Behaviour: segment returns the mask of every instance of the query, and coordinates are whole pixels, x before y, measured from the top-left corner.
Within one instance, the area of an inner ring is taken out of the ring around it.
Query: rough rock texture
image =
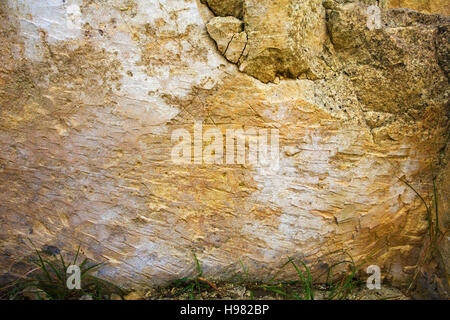
[[[407,8],[415,10],[421,12],[431,14],[440,14],[450,16],[450,8],[449,4],[447,0],[387,0],[383,2],[385,3],[386,7],[391,8]]]
[[[234,34],[228,45],[227,49],[224,54],[224,55],[227,59],[228,60],[233,63],[237,63],[240,59],[245,51],[246,45],[247,45],[248,37],[246,32],[239,32],[241,33]]]
[[[326,25],[335,46],[342,48],[356,48],[364,44],[365,38],[371,37],[373,33],[367,27],[368,16],[367,9],[368,5],[379,5],[378,1],[368,0],[360,2],[349,2],[328,0],[323,2],[319,0],[300,1],[296,0],[248,0],[243,3],[244,13],[242,17],[247,37],[247,41],[243,55],[240,59],[227,59],[238,64],[240,70],[256,78],[265,83],[274,81],[279,77],[292,78],[305,77],[313,80],[324,77],[331,67],[327,62],[329,55],[324,48],[327,44],[327,34]],[[390,23],[389,27],[407,27],[416,19],[431,19],[412,12],[405,13],[401,11],[400,17],[410,21],[398,21],[395,17],[382,15],[381,22]],[[427,13],[433,12],[448,13],[448,7],[432,1],[413,1],[416,5],[406,6]],[[220,48],[222,42],[229,43],[229,36],[226,32],[227,26],[223,26],[224,34],[220,35],[216,28],[220,27],[214,18],[210,22],[216,25],[214,32],[210,34]],[[398,8],[399,4],[381,1],[381,7]],[[237,5],[236,2],[221,2],[222,7],[228,7],[229,11]],[[376,41],[368,40],[369,44],[363,47],[376,46]],[[333,10],[325,19],[325,8]],[[221,16],[225,14],[219,14],[213,9],[214,14]],[[395,34],[390,34],[389,37],[395,37]],[[447,28],[444,24],[441,28]],[[390,85],[389,80],[385,84]],[[391,45],[385,41],[386,45]]]
[[[443,154],[442,163],[442,168],[437,181],[439,214],[440,214],[439,218],[441,222],[440,226],[441,230],[445,235],[442,240],[439,250],[442,256],[440,261],[441,274],[438,283],[442,283],[439,288],[441,296],[446,296],[447,299],[450,299],[450,281],[449,277],[450,273],[450,237],[446,234],[445,234],[450,227],[450,148],[447,142],[446,150]]]
[[[0,274],[21,273],[20,258],[33,252],[25,238],[31,238],[38,247],[51,246],[65,252],[75,250],[80,241],[85,255],[96,261],[108,261],[99,275],[126,286],[157,284],[194,273],[192,250],[200,260],[207,277],[224,277],[240,269],[240,259],[254,278],[266,279],[278,272],[287,255],[307,261],[316,275],[344,256],[329,253],[346,249],[357,262],[380,265],[383,277],[402,284],[412,276],[427,226],[424,207],[414,193],[397,178],[404,177],[422,193],[430,196],[431,186],[430,163],[437,169],[449,134],[448,35],[449,18],[399,9],[383,10],[383,28],[371,30],[365,27],[364,7],[368,4],[328,2],[324,7],[317,1],[243,1],[244,30],[232,28],[212,41],[205,26],[214,16],[201,2],[125,0],[101,1],[9,1],[0,3],[0,153]],[[175,165],[171,160],[171,131],[184,127],[192,133],[194,120],[202,120],[204,129],[217,128],[223,132],[230,128],[277,128],[280,132],[280,168],[278,172],[256,165]],[[295,270],[285,268],[280,277],[295,278]],[[241,57],[237,58],[245,36],[249,36]]]
[[[417,298],[436,299],[450,299],[450,280],[449,276],[450,272],[450,239],[448,232],[450,225],[450,167],[449,163],[450,157],[450,149],[448,143],[446,148],[441,154],[441,168],[437,172],[436,186],[437,190],[439,224],[439,228],[442,233],[438,238],[437,243],[437,248],[431,250],[429,241],[425,241],[422,250],[423,261],[417,271],[417,279],[414,293]],[[433,214],[435,208],[433,205]]]
[[[220,16],[233,16],[237,18],[242,18],[243,14],[243,10],[244,0],[203,0],[200,2],[207,4],[208,7],[213,11],[215,15]]]
[[[281,76],[289,78],[296,78],[303,74],[317,78],[319,74],[323,73],[324,63],[316,57],[322,53],[323,43],[326,37],[325,14],[325,9],[322,5],[322,0],[310,0],[306,1],[290,0],[246,0],[244,4],[244,13],[243,18],[247,40],[243,59],[239,60],[240,70],[266,83],[274,81],[277,76]],[[216,31],[210,36],[217,42],[219,47],[221,42],[227,41],[228,37],[218,38]],[[213,22],[218,27],[213,18]]]
[[[443,98],[439,103],[445,102],[445,93],[448,89],[448,74],[446,70],[448,63],[448,37],[443,36],[442,30],[448,28],[449,18],[429,17],[413,12],[406,11],[401,9],[389,11],[383,16],[386,27],[371,31],[367,29],[364,17],[364,6],[354,3],[349,3],[328,11],[328,24],[331,40],[337,53],[345,62],[343,66],[344,71],[353,81],[358,97],[366,108],[379,113],[389,112],[393,114],[403,114],[408,113],[413,117],[420,114],[421,110]]]
[[[215,40],[218,49],[231,63],[237,63],[244,51],[244,49],[247,43],[247,34],[243,30],[243,22],[236,18],[230,16],[228,17],[216,17],[210,20],[206,26],[206,27],[211,38]]]

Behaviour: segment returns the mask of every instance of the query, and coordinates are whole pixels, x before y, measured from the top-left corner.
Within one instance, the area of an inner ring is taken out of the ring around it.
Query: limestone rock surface
[[[202,0],[202,3],[206,3],[210,9],[214,12],[215,15],[220,16],[233,16],[237,18],[242,18],[243,10],[244,0]]]
[[[408,8],[417,11],[429,14],[439,14],[443,15],[450,16],[450,7],[447,0],[386,0],[385,3],[386,7],[391,8]]]
[[[207,1],[214,13],[199,1],[93,0],[0,1],[0,211],[0,280],[27,272],[22,260],[35,252],[26,238],[31,238],[38,248],[54,248],[65,254],[81,247],[85,256],[97,262],[106,262],[97,275],[126,287],[154,285],[196,274],[193,250],[208,278],[226,278],[241,270],[240,260],[248,269],[252,279],[266,280],[278,273],[279,279],[298,279],[294,268],[282,268],[287,256],[307,262],[316,280],[331,265],[346,258],[347,251],[363,269],[370,264],[380,265],[384,279],[407,284],[414,272],[428,225],[423,203],[399,178],[407,180],[430,201],[432,196],[432,168],[442,170],[440,185],[446,189],[449,124],[449,16],[381,6],[381,28],[368,29],[366,7],[374,2],[267,0]],[[179,164],[172,162],[172,132],[186,128],[195,143],[194,123],[202,120],[203,132],[213,128],[225,134],[227,129],[279,130],[279,171],[256,164],[197,163]],[[447,213],[448,193],[443,190],[441,200]],[[222,3],[228,10],[213,9]],[[233,5],[242,3],[242,13]]]
[[[232,63],[237,63],[242,55],[247,43],[247,34],[243,30],[243,22],[236,18],[230,16],[228,17],[216,17],[210,20],[206,26],[208,32],[212,39],[214,39],[220,52]]]

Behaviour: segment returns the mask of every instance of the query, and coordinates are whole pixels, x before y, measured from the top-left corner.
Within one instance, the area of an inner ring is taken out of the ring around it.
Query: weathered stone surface
[[[299,1],[295,0],[274,0],[255,1],[249,0],[244,2],[244,14],[245,30],[248,36],[248,51],[241,65],[240,70],[266,83],[272,81],[278,76],[289,78],[296,78],[302,74],[308,74],[312,77],[320,74],[322,66],[318,58],[322,51],[326,35],[325,18],[325,11],[320,0]]]
[[[436,184],[437,207],[438,217],[437,223],[439,231],[435,242],[429,242],[429,233],[424,240],[419,266],[415,271],[416,280],[414,283],[414,297],[420,299],[450,299],[450,281],[449,277],[450,269],[449,263],[450,259],[450,239],[447,235],[449,230],[450,216],[450,168],[449,164],[450,156],[450,149],[448,143],[446,147],[441,153],[439,170],[435,170]],[[434,201],[430,206],[433,218],[436,214],[436,209]],[[437,221],[433,219],[433,227]],[[433,230],[433,238],[436,236]]]
[[[441,164],[441,168],[437,181],[438,199],[440,226],[440,230],[445,234],[440,244],[439,251],[442,255],[439,260],[440,265],[439,266],[441,274],[439,278],[443,284],[439,289],[445,292],[448,300],[450,297],[450,293],[449,289],[450,285],[450,281],[448,276],[450,273],[450,237],[446,236],[445,233],[450,227],[450,149],[447,143],[446,150],[442,153]]]
[[[233,63],[238,63],[238,62],[244,53],[246,46],[248,41],[246,32],[239,32],[241,33],[234,34],[231,40],[225,53],[224,54],[227,59],[228,60]]]
[[[325,11],[320,0],[299,1],[295,0],[276,0],[259,1],[246,0],[244,4],[244,12],[243,19],[247,41],[244,55],[238,61],[240,70],[266,83],[275,81],[276,77],[296,78],[300,76],[317,79],[328,67],[319,57],[322,53],[324,41],[326,40]],[[222,27],[214,17],[211,22],[216,27],[211,29],[210,35],[217,42],[219,49],[223,46],[223,36],[218,36],[218,30]],[[222,33],[227,34],[229,27],[224,23]],[[235,63],[235,59],[227,59]]]
[[[450,42],[448,41],[450,38],[450,25],[448,24],[439,27],[437,31],[436,40],[436,55],[439,65],[446,75],[447,79],[450,79]]]
[[[202,0],[202,3],[206,3],[210,9],[214,12],[215,15],[220,16],[233,16],[237,18],[242,18],[243,12],[243,8],[244,0]]]
[[[216,34],[217,48],[207,31],[195,1],[79,1],[58,4],[48,1],[11,1],[0,3],[0,174],[0,273],[11,274],[23,272],[17,260],[33,252],[26,240],[29,236],[37,246],[73,252],[81,244],[85,255],[94,260],[108,262],[99,275],[128,287],[161,283],[195,273],[192,250],[202,263],[206,277],[222,278],[241,269],[240,259],[254,278],[266,279],[278,272],[287,255],[307,261],[315,276],[344,256],[328,253],[346,249],[358,263],[379,264],[385,278],[401,283],[411,278],[427,227],[424,207],[413,191],[398,180],[403,176],[430,200],[431,184],[430,163],[437,169],[448,139],[448,18],[400,10],[383,10],[383,27],[372,31],[364,27],[364,5],[332,3],[326,9],[316,1],[245,1],[242,22],[234,18],[228,31],[219,24],[208,23],[209,34]],[[280,170],[276,172],[257,165],[174,164],[171,160],[171,132],[182,127],[192,132],[194,120],[202,120],[204,129],[217,128],[223,132],[230,128],[277,128],[280,132]],[[295,270],[284,269],[280,278],[295,278]],[[243,73],[222,57],[238,63]],[[247,45],[237,57],[247,35]]]
[[[433,258],[429,264],[424,266],[419,277],[418,285],[419,291],[423,292],[425,297],[432,297],[438,299],[450,299],[450,281],[449,277],[450,271],[450,238],[447,231],[450,229],[450,149],[448,143],[446,148],[441,154],[441,167],[438,173],[436,184],[438,203],[439,228],[443,235],[439,237],[438,248],[438,254],[434,252]],[[424,246],[423,249],[425,251],[429,249]]]
[[[386,7],[391,8],[407,8],[415,10],[421,12],[431,14],[440,14],[450,16],[450,8],[449,4],[447,0],[385,0]]]
[[[244,56],[237,61],[240,66],[240,70],[266,83],[273,82],[280,77],[290,78],[305,77],[313,80],[324,76],[329,70],[327,52],[323,52],[328,40],[325,25],[325,19],[334,45],[338,48],[355,48],[370,45],[374,46],[376,42],[369,39],[374,33],[367,28],[368,18],[368,5],[378,5],[378,1],[348,2],[343,4],[339,1],[327,0],[322,5],[322,1],[305,1],[291,0],[269,1],[258,1],[246,0],[244,4],[244,11],[243,20],[247,37],[247,43]],[[425,16],[417,12],[401,10],[395,11],[384,12],[380,21],[392,24],[388,27],[407,27],[418,23],[427,24],[435,24],[440,18],[429,16]],[[224,54],[220,47],[224,46],[223,42],[229,43],[229,37],[218,36],[221,25],[212,20],[216,27],[211,35],[214,40],[219,39],[219,50]],[[441,20],[440,32],[443,39],[447,39],[445,21]],[[391,3],[382,2],[382,7],[397,7]],[[330,9],[326,20],[325,18],[325,8]],[[222,33],[227,33],[227,25],[224,24]],[[438,48],[438,54],[445,54],[442,48]],[[449,45],[444,40],[443,47]],[[235,59],[227,60],[236,63]],[[392,44],[385,41],[387,46]],[[442,9],[438,12],[447,12]],[[399,16],[404,21],[399,21]],[[392,33],[389,37],[395,37]]]
[[[237,18],[231,17],[216,17],[210,20],[206,26],[209,34],[215,41],[218,49],[230,62],[237,63],[242,54],[247,42],[247,36],[245,32],[243,32],[243,22]]]
[[[412,117],[418,117],[424,109],[435,104],[445,105],[446,99],[445,93],[448,89],[448,81],[446,67],[448,41],[442,40],[445,36],[443,30],[450,24],[450,19],[438,16],[432,17],[399,9],[383,12],[382,19],[387,26],[379,29],[369,30],[366,26],[364,6],[356,3],[348,3],[328,12],[328,24],[331,40],[341,61],[345,61],[342,65],[344,71],[351,78],[354,83],[357,95],[364,105],[364,109],[382,113],[403,114],[408,113]]]

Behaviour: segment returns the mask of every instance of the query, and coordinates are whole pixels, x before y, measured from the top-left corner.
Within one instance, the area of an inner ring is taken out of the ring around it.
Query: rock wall
[[[429,14],[439,14],[443,15],[450,16],[450,8],[447,1],[443,0],[385,0],[384,5],[389,8],[407,8],[421,12]]]
[[[450,237],[447,236],[450,225],[450,167],[449,163],[450,155],[450,149],[448,143],[445,152],[443,153],[442,168],[439,176],[437,180],[438,199],[440,228],[444,236],[440,242],[439,249],[440,256],[437,277],[430,282],[438,283],[433,286],[424,286],[433,289],[438,286],[438,290],[434,290],[431,294],[437,295],[439,298],[443,297],[450,298],[450,283],[449,279],[450,269],[449,263],[450,259]]]
[[[0,2],[0,176],[0,274],[21,273],[20,259],[32,252],[27,237],[39,246],[52,245],[65,252],[74,252],[80,242],[85,256],[108,263],[99,274],[124,286],[158,284],[194,273],[193,250],[203,266],[207,277],[224,278],[240,269],[239,259],[247,266],[252,277],[263,280],[273,276],[290,256],[307,261],[317,276],[340,255],[329,253],[346,249],[358,263],[379,264],[385,278],[401,284],[411,277],[427,226],[425,211],[419,199],[399,178],[407,179],[423,194],[431,194],[431,165],[437,168],[449,134],[449,19],[446,5],[428,7],[392,2],[381,4],[380,26],[368,27],[367,6],[375,3],[285,0],[267,1],[240,0],[214,1],[74,0],[11,0]],[[279,171],[256,164],[176,164],[171,160],[173,130],[184,128],[193,134],[195,121],[203,121],[203,132],[212,127],[225,133],[227,129],[278,129],[280,137]],[[295,278],[295,270],[284,270],[280,277]],[[425,12],[391,8],[405,5]]]

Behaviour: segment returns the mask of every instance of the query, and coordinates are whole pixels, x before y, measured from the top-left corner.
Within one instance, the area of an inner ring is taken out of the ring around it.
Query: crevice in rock
[[[445,25],[437,27],[434,42],[436,59],[439,66],[448,80],[449,80],[450,66],[450,47],[449,40],[450,34],[449,27],[450,29],[450,24]]]
[[[229,47],[235,36],[235,34],[233,34],[224,51],[223,55],[226,57],[227,52]]]
[[[246,39],[244,47],[239,57],[238,61],[241,61],[241,59],[243,56],[247,47],[248,43],[248,37],[247,33],[245,33]]]
[[[216,16],[223,16],[221,17],[232,16],[242,20],[243,14],[244,0],[201,0],[200,2],[206,5],[211,12]]]
[[[228,27],[226,19],[231,20],[232,16],[228,16],[221,22],[214,18],[207,23],[207,29],[210,36],[218,45],[219,50],[229,61],[238,65],[240,71],[249,75],[265,83],[274,82],[280,77],[291,79],[305,78],[313,81],[324,78],[324,70],[329,68],[328,64],[322,61],[323,41],[329,37],[326,33],[325,10],[320,0],[312,0],[307,3],[292,1],[287,5],[281,5],[281,2],[265,0],[259,1],[256,6],[255,0],[250,0],[243,2],[243,9],[245,13],[240,20],[245,27],[240,42],[236,44],[236,50],[240,53],[233,52],[233,57],[230,58],[230,47],[237,39],[236,35],[226,39],[223,37],[229,37]],[[203,0],[202,2],[218,17],[217,12],[211,5],[211,1]],[[227,42],[227,47],[225,51],[221,48],[223,42]],[[211,31],[213,29],[210,25],[214,23],[214,35]],[[251,33],[251,44],[249,40],[249,32]],[[272,24],[272,17],[276,17]]]

